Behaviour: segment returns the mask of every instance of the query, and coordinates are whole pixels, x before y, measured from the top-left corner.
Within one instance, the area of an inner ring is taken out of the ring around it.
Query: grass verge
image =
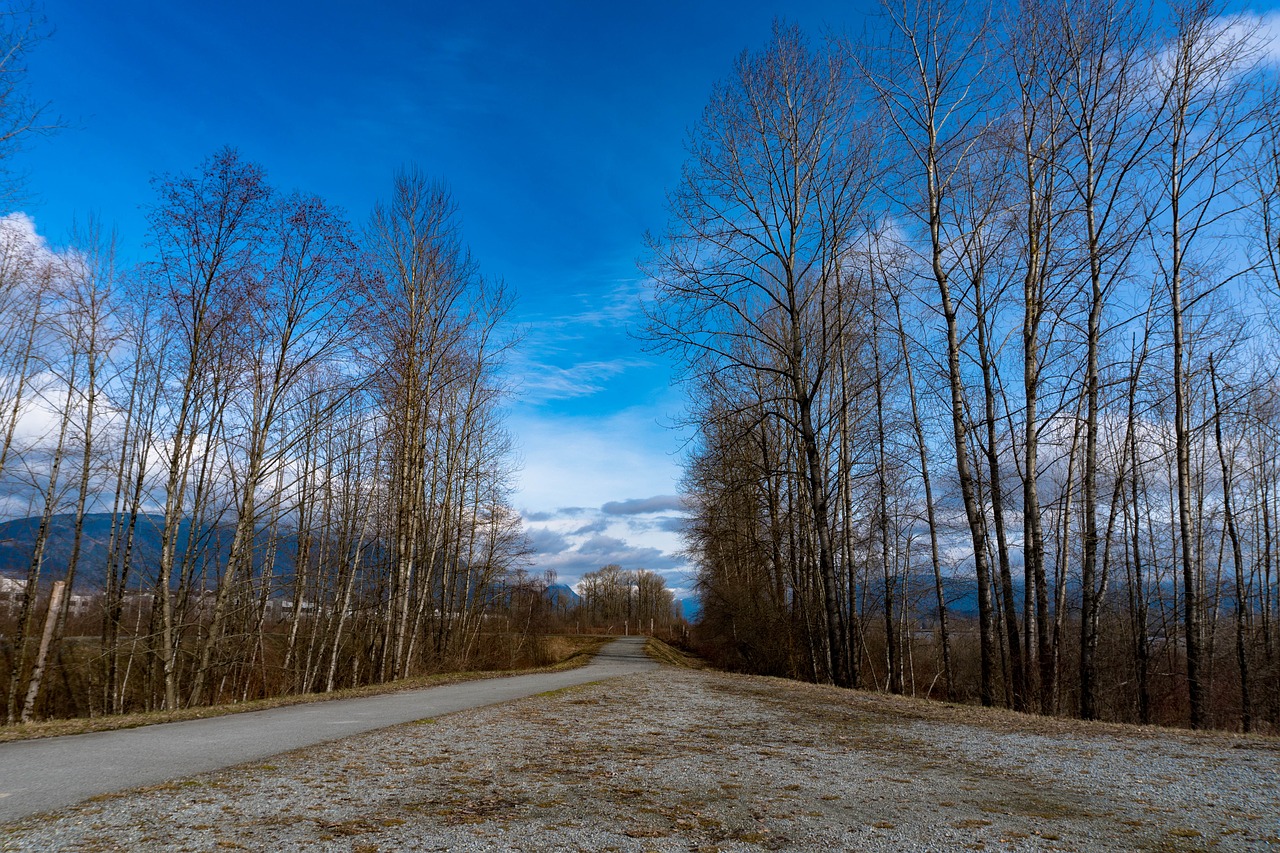
[[[708,669],[707,663],[701,659],[672,646],[659,639],[650,637],[646,640],[645,652],[651,658],[659,662],[683,668],[698,669]]]
[[[742,676],[721,685],[716,689],[751,691],[762,697],[772,694],[790,701],[811,694],[820,702],[830,702],[835,707],[852,707],[863,713],[876,715],[896,725],[914,721],[977,727],[1004,734],[1032,734],[1067,740],[1091,737],[1111,737],[1130,740],[1163,740],[1173,736],[1192,742],[1213,744],[1225,750],[1244,747],[1280,752],[1280,735],[1255,733],[1245,734],[1220,730],[1197,730],[1115,722],[1089,721],[1068,717],[1043,716],[1004,708],[982,707],[975,704],[950,703],[926,698],[891,694],[865,689],[847,689],[770,676]]]

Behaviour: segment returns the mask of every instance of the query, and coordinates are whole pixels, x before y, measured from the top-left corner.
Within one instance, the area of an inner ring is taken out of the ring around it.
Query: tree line
[[[1047,714],[1205,726],[1273,728],[1280,717],[1278,480],[1277,311],[1280,307],[1280,108],[1275,57],[1259,18],[1203,0],[1150,4],[1032,0],[954,6],[931,0],[888,0],[863,34],[815,40],[781,22],[761,51],[743,53],[691,132],[682,182],[669,195],[669,228],[650,239],[648,339],[681,365],[697,440],[685,471],[691,514],[687,535],[701,595],[703,649],[728,666],[837,684],[916,692]]]
[[[580,603],[568,616],[578,625],[611,633],[656,635],[661,632],[669,634],[682,619],[675,611],[674,593],[666,587],[664,578],[659,573],[644,569],[627,570],[616,564],[607,564],[598,570],[586,573],[578,585]]]
[[[483,666],[502,656],[488,622],[528,604],[524,532],[509,502],[513,464],[500,406],[506,392],[500,372],[511,338],[501,329],[512,299],[503,282],[481,275],[460,234],[457,207],[446,188],[413,169],[402,170],[361,230],[320,197],[273,187],[262,168],[223,148],[190,172],[155,178],[146,262],[126,270],[116,257],[114,236],[95,222],[74,235],[67,251],[49,252],[20,215],[8,217],[0,237],[0,477],[7,487],[6,517],[35,519],[29,564],[0,626],[0,672],[9,723],[50,714],[96,714],[188,706],[381,682],[444,666]],[[72,591],[90,559],[106,586],[93,608],[72,610]],[[70,551],[51,561],[50,544],[58,530]],[[106,527],[86,530],[86,521],[106,517]]]

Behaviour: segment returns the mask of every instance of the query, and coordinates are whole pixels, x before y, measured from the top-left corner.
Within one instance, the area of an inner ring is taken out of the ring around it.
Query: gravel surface
[[[634,851],[857,850],[1280,850],[1280,740],[1064,723],[780,681],[664,667],[659,670],[360,735],[224,771],[95,800],[71,809],[0,826],[0,850],[158,850],[387,851],[410,850]]]

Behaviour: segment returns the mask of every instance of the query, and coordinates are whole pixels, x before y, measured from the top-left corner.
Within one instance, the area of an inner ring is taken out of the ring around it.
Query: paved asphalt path
[[[98,795],[195,775],[379,728],[508,701],[569,686],[647,671],[657,666],[644,655],[644,638],[625,638],[606,645],[590,664],[573,670],[488,679],[356,699],[330,701],[115,731],[22,741],[0,744],[0,823],[62,808]]]

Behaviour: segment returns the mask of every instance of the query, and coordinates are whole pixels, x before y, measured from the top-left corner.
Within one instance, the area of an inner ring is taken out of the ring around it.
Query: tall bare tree
[[[980,647],[980,693],[983,704],[994,704],[996,694],[996,646],[986,522],[969,456],[968,404],[962,367],[959,309],[953,290],[956,256],[952,243],[962,236],[948,231],[953,196],[969,168],[968,158],[985,135],[988,120],[978,88],[990,68],[989,17],[980,9],[973,15],[954,15],[943,4],[927,0],[905,0],[885,7],[889,33],[884,44],[864,62],[864,72],[883,104],[895,130],[894,143],[902,144],[899,174],[913,198],[904,211],[927,230],[926,260],[946,327],[947,365],[956,470],[969,527],[978,592]]]
[[[1174,4],[1171,41],[1153,65],[1159,88],[1161,115],[1157,170],[1166,206],[1157,220],[1160,267],[1167,290],[1172,342],[1172,365],[1179,546],[1190,719],[1193,729],[1209,724],[1209,716],[1204,628],[1203,567],[1193,516],[1191,393],[1188,375],[1188,315],[1203,297],[1216,291],[1223,282],[1196,275],[1195,254],[1237,202],[1229,192],[1241,178],[1235,159],[1244,149],[1251,130],[1248,94],[1243,78],[1255,56],[1254,34],[1229,28],[1217,5],[1207,0]]]
[[[252,574],[252,555],[258,523],[258,494],[264,483],[285,465],[287,457],[298,450],[296,437],[280,435],[279,427],[299,380],[347,344],[352,326],[346,321],[358,283],[355,246],[347,232],[347,224],[320,199],[296,194],[274,201],[264,216],[257,268],[253,272],[253,302],[248,304],[238,331],[247,387],[243,425],[243,469],[235,502],[235,529],[192,685],[191,702],[200,705],[210,663],[222,633],[235,580]]]
[[[192,458],[203,438],[202,456],[208,461],[215,451],[209,438],[218,433],[218,383],[227,381],[228,358],[246,308],[260,295],[262,263],[259,253],[265,233],[270,191],[261,168],[244,162],[232,149],[223,149],[205,161],[196,173],[156,179],[158,199],[149,216],[157,258],[151,273],[163,304],[163,319],[171,329],[164,358],[172,378],[166,412],[164,505],[160,565],[155,587],[162,618],[161,641],[165,708],[178,707],[178,662],[180,627],[174,618],[172,589],[179,558],[180,533],[184,520],[196,516],[187,500]],[[188,523],[186,541],[192,543],[199,532]]]
[[[814,541],[826,635],[824,671],[836,685],[855,684],[857,662],[850,653],[849,590],[838,565],[826,433],[832,423],[820,407],[830,383],[836,381],[835,346],[858,336],[853,313],[836,311],[840,258],[850,251],[866,197],[874,157],[865,127],[856,118],[848,67],[838,53],[812,50],[796,28],[777,23],[764,52],[740,56],[731,79],[717,87],[690,142],[683,183],[668,199],[673,224],[668,234],[652,241],[651,272],[657,283],[647,331],[657,346],[676,355],[690,377],[726,373],[769,376],[772,393],[762,413],[793,434],[799,450],[801,486]]]

